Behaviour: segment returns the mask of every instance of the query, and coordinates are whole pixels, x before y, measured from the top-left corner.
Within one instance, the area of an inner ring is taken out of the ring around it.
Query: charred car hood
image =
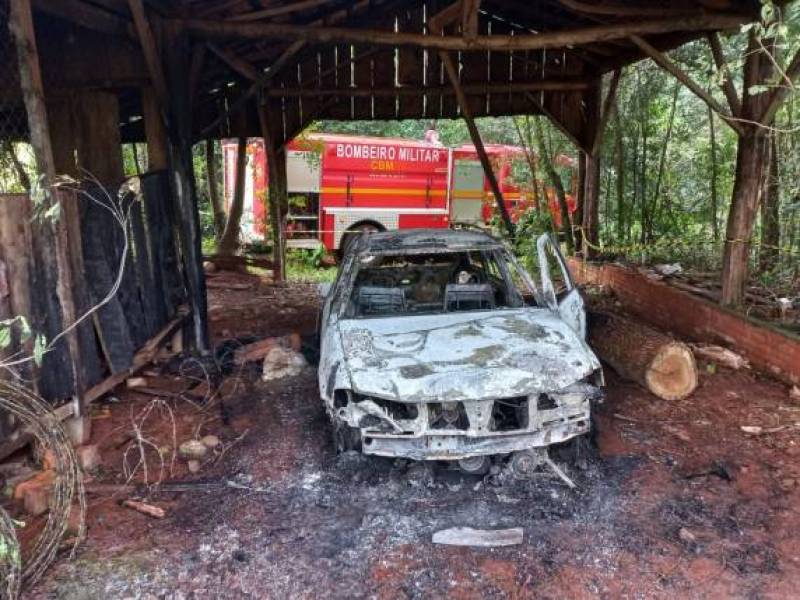
[[[520,396],[546,391],[558,390],[584,378],[601,365],[583,340],[556,315],[545,309],[511,309],[498,311],[341,320],[337,324],[344,352],[344,359],[354,392],[404,402],[479,400]]]

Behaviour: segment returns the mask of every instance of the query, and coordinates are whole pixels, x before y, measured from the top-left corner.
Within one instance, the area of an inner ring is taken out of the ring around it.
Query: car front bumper
[[[362,430],[362,451],[366,454],[390,457],[400,457],[415,460],[457,460],[474,456],[504,454],[541,447],[563,442],[590,431],[590,422],[588,413],[562,423],[549,425],[536,431],[525,431],[472,435],[466,433],[440,432],[417,435],[389,434]]]

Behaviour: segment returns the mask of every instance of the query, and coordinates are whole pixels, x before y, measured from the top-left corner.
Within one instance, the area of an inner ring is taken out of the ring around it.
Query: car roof
[[[415,253],[498,249],[504,247],[499,240],[480,230],[422,229],[408,229],[374,233],[362,236],[355,249],[358,254]]]

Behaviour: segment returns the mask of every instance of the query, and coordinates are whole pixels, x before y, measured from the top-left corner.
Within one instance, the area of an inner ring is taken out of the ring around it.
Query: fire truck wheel
[[[353,226],[346,231],[343,237],[340,249],[342,257],[346,255],[350,249],[350,247],[362,234],[367,233],[369,234],[384,231],[384,228],[375,223],[367,222],[363,222]]]

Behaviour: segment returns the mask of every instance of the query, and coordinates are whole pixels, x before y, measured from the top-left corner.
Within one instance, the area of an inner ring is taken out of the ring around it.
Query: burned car
[[[349,246],[334,283],[327,290],[321,316],[319,382],[320,393],[333,424],[337,451],[359,450],[365,454],[421,460],[455,460],[464,470],[476,472],[488,467],[488,456],[535,452],[589,433],[592,401],[600,397],[602,381],[601,365],[586,343],[586,317],[582,299],[553,240],[545,235],[537,240],[538,269],[527,272],[503,243],[478,230],[398,230],[362,236]]]

